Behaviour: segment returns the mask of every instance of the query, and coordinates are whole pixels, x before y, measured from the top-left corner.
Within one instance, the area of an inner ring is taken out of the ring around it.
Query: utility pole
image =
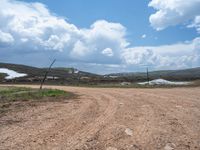
[[[147,80],[149,85],[149,79],[150,81],[149,76],[148,66],[147,69]]]
[[[78,75],[78,87],[80,85],[80,81],[81,75],[79,70]]]
[[[78,87],[80,83],[81,74],[79,70],[76,70],[75,72],[77,75],[78,83]]]
[[[53,60],[53,61],[46,72],[45,73],[43,80],[41,81],[40,90],[42,90],[43,85],[49,72],[50,72],[51,68],[56,61],[56,59]]]

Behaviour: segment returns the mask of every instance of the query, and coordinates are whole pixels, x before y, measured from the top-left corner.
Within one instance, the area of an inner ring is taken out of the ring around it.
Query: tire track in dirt
[[[115,99],[109,95],[100,93],[101,91],[97,92],[97,91],[93,92],[93,90],[83,89],[79,90],[72,88],[73,89],[63,88],[58,87],[60,89],[75,92],[80,95],[85,95],[80,97],[82,103],[78,106],[77,111],[70,113],[70,118],[67,113],[66,118],[65,117],[64,105],[62,111],[58,114],[56,114],[56,108],[51,114],[54,118],[53,122],[48,122],[51,124],[47,126],[47,123],[44,119],[39,126],[35,126],[34,123],[37,119],[33,119],[32,121],[27,124],[23,124],[20,128],[16,128],[14,131],[12,127],[13,126],[9,127],[12,134],[8,137],[3,139],[9,139],[10,142],[7,141],[8,144],[3,144],[10,148],[19,149],[43,149],[45,146],[45,149],[50,149],[58,147],[65,149],[73,149],[81,147],[85,142],[87,140],[91,138],[107,123],[108,123],[116,111],[117,107]],[[88,113],[89,107],[92,107],[91,113],[96,114],[92,116],[87,115]],[[31,115],[33,116],[37,115],[45,111],[45,108],[43,110]],[[91,117],[88,123],[85,121],[87,117]],[[31,129],[31,139],[27,134]],[[77,126],[78,124],[82,124],[84,121],[84,125]],[[59,116],[63,111],[62,118]],[[0,139],[1,141],[5,142],[5,140]],[[55,115],[59,118],[55,118],[54,114]],[[32,129],[27,126],[30,125]],[[56,87],[50,87],[53,88],[58,88]],[[34,85],[30,87],[35,87]],[[12,143],[11,141],[16,141]]]
[[[113,117],[116,112],[118,105],[116,102],[116,101],[112,96],[105,94],[103,94],[103,100],[102,98],[96,99],[99,101],[103,101],[108,100],[108,104],[106,110],[97,118],[93,122],[89,124],[84,128],[80,131],[78,132],[72,137],[67,141],[67,145],[64,146],[65,148],[70,150],[73,149],[79,148],[87,141],[85,140],[89,140],[103,128]],[[100,95],[100,93],[96,93],[95,95]],[[77,140],[80,139],[82,140]]]
[[[147,100],[148,102],[152,103],[152,107],[154,104],[154,110],[159,109],[163,111],[162,114],[165,115],[166,120],[164,121],[163,122],[168,129],[168,137],[171,137],[171,141],[177,142],[177,147],[184,149],[196,149],[199,145],[198,141],[199,135],[197,131],[198,127],[195,127],[197,125],[198,126],[198,120],[194,120],[194,118],[198,118],[200,119],[198,114],[194,113],[194,109],[191,110],[191,104],[199,104],[199,101],[200,102],[198,98],[193,98],[182,96],[181,97],[182,89],[178,89],[175,94],[170,94],[163,92],[162,93],[158,95],[157,93],[158,91],[155,92],[151,91],[141,92],[142,96],[141,98],[145,96],[149,98],[142,98]],[[178,101],[182,101],[183,104],[187,105],[181,110],[174,106]],[[177,141],[176,137],[183,138],[185,139],[180,142],[178,142]],[[193,148],[190,147],[191,143],[193,143]],[[162,131],[166,130],[163,127]],[[170,126],[170,128],[169,128],[166,126]],[[193,123],[196,122],[196,125]],[[172,90],[171,93],[173,93]]]
[[[135,117],[135,126],[133,129],[134,135],[134,139],[132,139],[133,143],[140,145],[138,146],[134,144],[135,148],[142,149],[149,146],[149,149],[161,149],[171,141],[177,143],[177,147],[181,149],[188,149],[189,145],[192,149],[196,149],[199,145],[198,140],[200,136],[198,131],[199,131],[198,123],[199,125],[199,120],[194,120],[194,116],[195,117],[200,119],[199,115],[197,115],[199,111],[195,112],[189,107],[184,111],[180,111],[175,107],[173,106],[174,102],[181,101],[184,103],[194,103],[199,104],[198,98],[193,95],[194,99],[189,97],[181,96],[182,91],[179,89],[175,89],[178,91],[177,94],[166,94],[163,89],[157,89],[160,90],[160,95],[156,95],[155,90],[148,91],[150,90],[137,90],[134,89],[130,90],[125,90],[120,92],[123,94],[118,94],[120,98],[131,100],[134,104],[141,103],[140,106],[135,107],[134,113],[135,112],[139,111],[136,109],[140,108],[141,113],[139,119]],[[175,138],[179,137],[182,141],[181,142]],[[174,93],[170,89],[169,92]],[[195,106],[198,107],[199,105]],[[190,117],[193,116],[193,118]]]
[[[87,105],[82,104],[79,108],[70,112],[70,114],[65,111],[65,105],[60,108],[56,109],[54,107],[54,110],[50,112],[46,111],[45,114],[39,114],[41,115],[41,119],[40,120],[36,119],[37,120],[29,118],[31,119],[26,123],[22,122],[18,124],[18,125],[14,127],[11,125],[8,129],[7,131],[5,129],[5,133],[7,132],[11,133],[8,137],[3,139],[9,139],[10,143],[6,146],[11,147],[15,149],[23,149],[23,147],[26,147],[26,149],[31,148],[29,149],[34,149],[34,145],[40,145],[44,143],[45,139],[49,140],[50,142],[53,137],[52,135],[59,132],[59,127],[63,125],[64,127],[70,126],[72,122],[76,120],[81,113],[87,108]],[[47,121],[46,116],[49,112],[52,118],[53,119]],[[65,113],[69,114],[67,115],[69,116],[65,116]],[[35,150],[39,147],[35,146]],[[40,141],[42,138],[44,141]],[[63,113],[63,115],[60,114]],[[71,120],[71,122],[68,121]],[[25,113],[24,116],[26,115]],[[14,128],[15,130],[12,129]]]
[[[153,134],[154,130],[153,128],[153,131],[151,127],[156,126],[156,111],[152,104],[152,103],[145,99],[141,99],[141,93],[139,93],[134,90],[123,90],[125,91],[113,92],[112,90],[112,94],[115,94],[120,99],[122,99],[120,101],[124,100],[123,103],[128,103],[128,104],[124,109],[130,110],[130,105],[131,107],[131,108],[136,114],[132,116],[134,123],[134,127],[132,127],[133,133],[133,137],[131,137],[129,141],[133,144],[132,145],[131,147],[125,149],[142,149],[140,145],[146,145],[147,143],[150,144],[150,139],[151,141]],[[129,127],[131,127],[131,123],[127,123],[131,121],[131,120],[126,120],[127,124],[123,122],[126,128]],[[133,117],[135,116],[140,116],[138,117]],[[130,113],[129,116],[131,115]]]

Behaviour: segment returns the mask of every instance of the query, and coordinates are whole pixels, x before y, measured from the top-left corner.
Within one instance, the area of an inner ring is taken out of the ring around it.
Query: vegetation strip
[[[27,88],[19,87],[0,87],[0,117],[6,113],[4,112],[12,111],[16,109],[16,108],[20,108],[24,105],[27,105],[25,106],[38,102],[61,102],[75,97],[76,96],[72,93],[60,90],[54,89],[43,89],[43,90]]]

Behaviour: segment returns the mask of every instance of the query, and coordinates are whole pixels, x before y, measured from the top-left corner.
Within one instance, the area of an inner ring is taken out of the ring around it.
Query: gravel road
[[[69,100],[62,102],[44,102],[33,107],[23,109],[15,113],[9,113],[0,119],[0,149],[10,149],[20,150],[24,149],[67,150],[174,150],[200,150],[200,88],[183,88],[161,89],[132,89],[98,88],[86,88],[55,86],[47,86],[45,87],[60,89],[73,92],[80,96],[76,99]],[[27,86],[30,87],[38,87],[36,86]]]

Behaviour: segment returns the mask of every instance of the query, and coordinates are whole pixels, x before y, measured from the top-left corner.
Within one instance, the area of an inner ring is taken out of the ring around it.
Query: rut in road
[[[100,116],[94,119],[94,121],[90,123],[80,131],[79,131],[73,136],[69,139],[67,141],[67,145],[63,146],[70,150],[71,149],[76,148],[76,146],[79,147],[79,145],[83,145],[86,141],[86,140],[90,139],[96,134],[108,123],[110,122],[113,117],[117,109],[118,104],[116,100],[116,99],[111,96],[104,94],[103,93],[103,97],[96,99],[95,96],[93,100],[97,100],[99,102],[103,100],[103,101],[108,100],[106,108],[104,112],[102,112]],[[100,95],[99,93],[96,94]]]

